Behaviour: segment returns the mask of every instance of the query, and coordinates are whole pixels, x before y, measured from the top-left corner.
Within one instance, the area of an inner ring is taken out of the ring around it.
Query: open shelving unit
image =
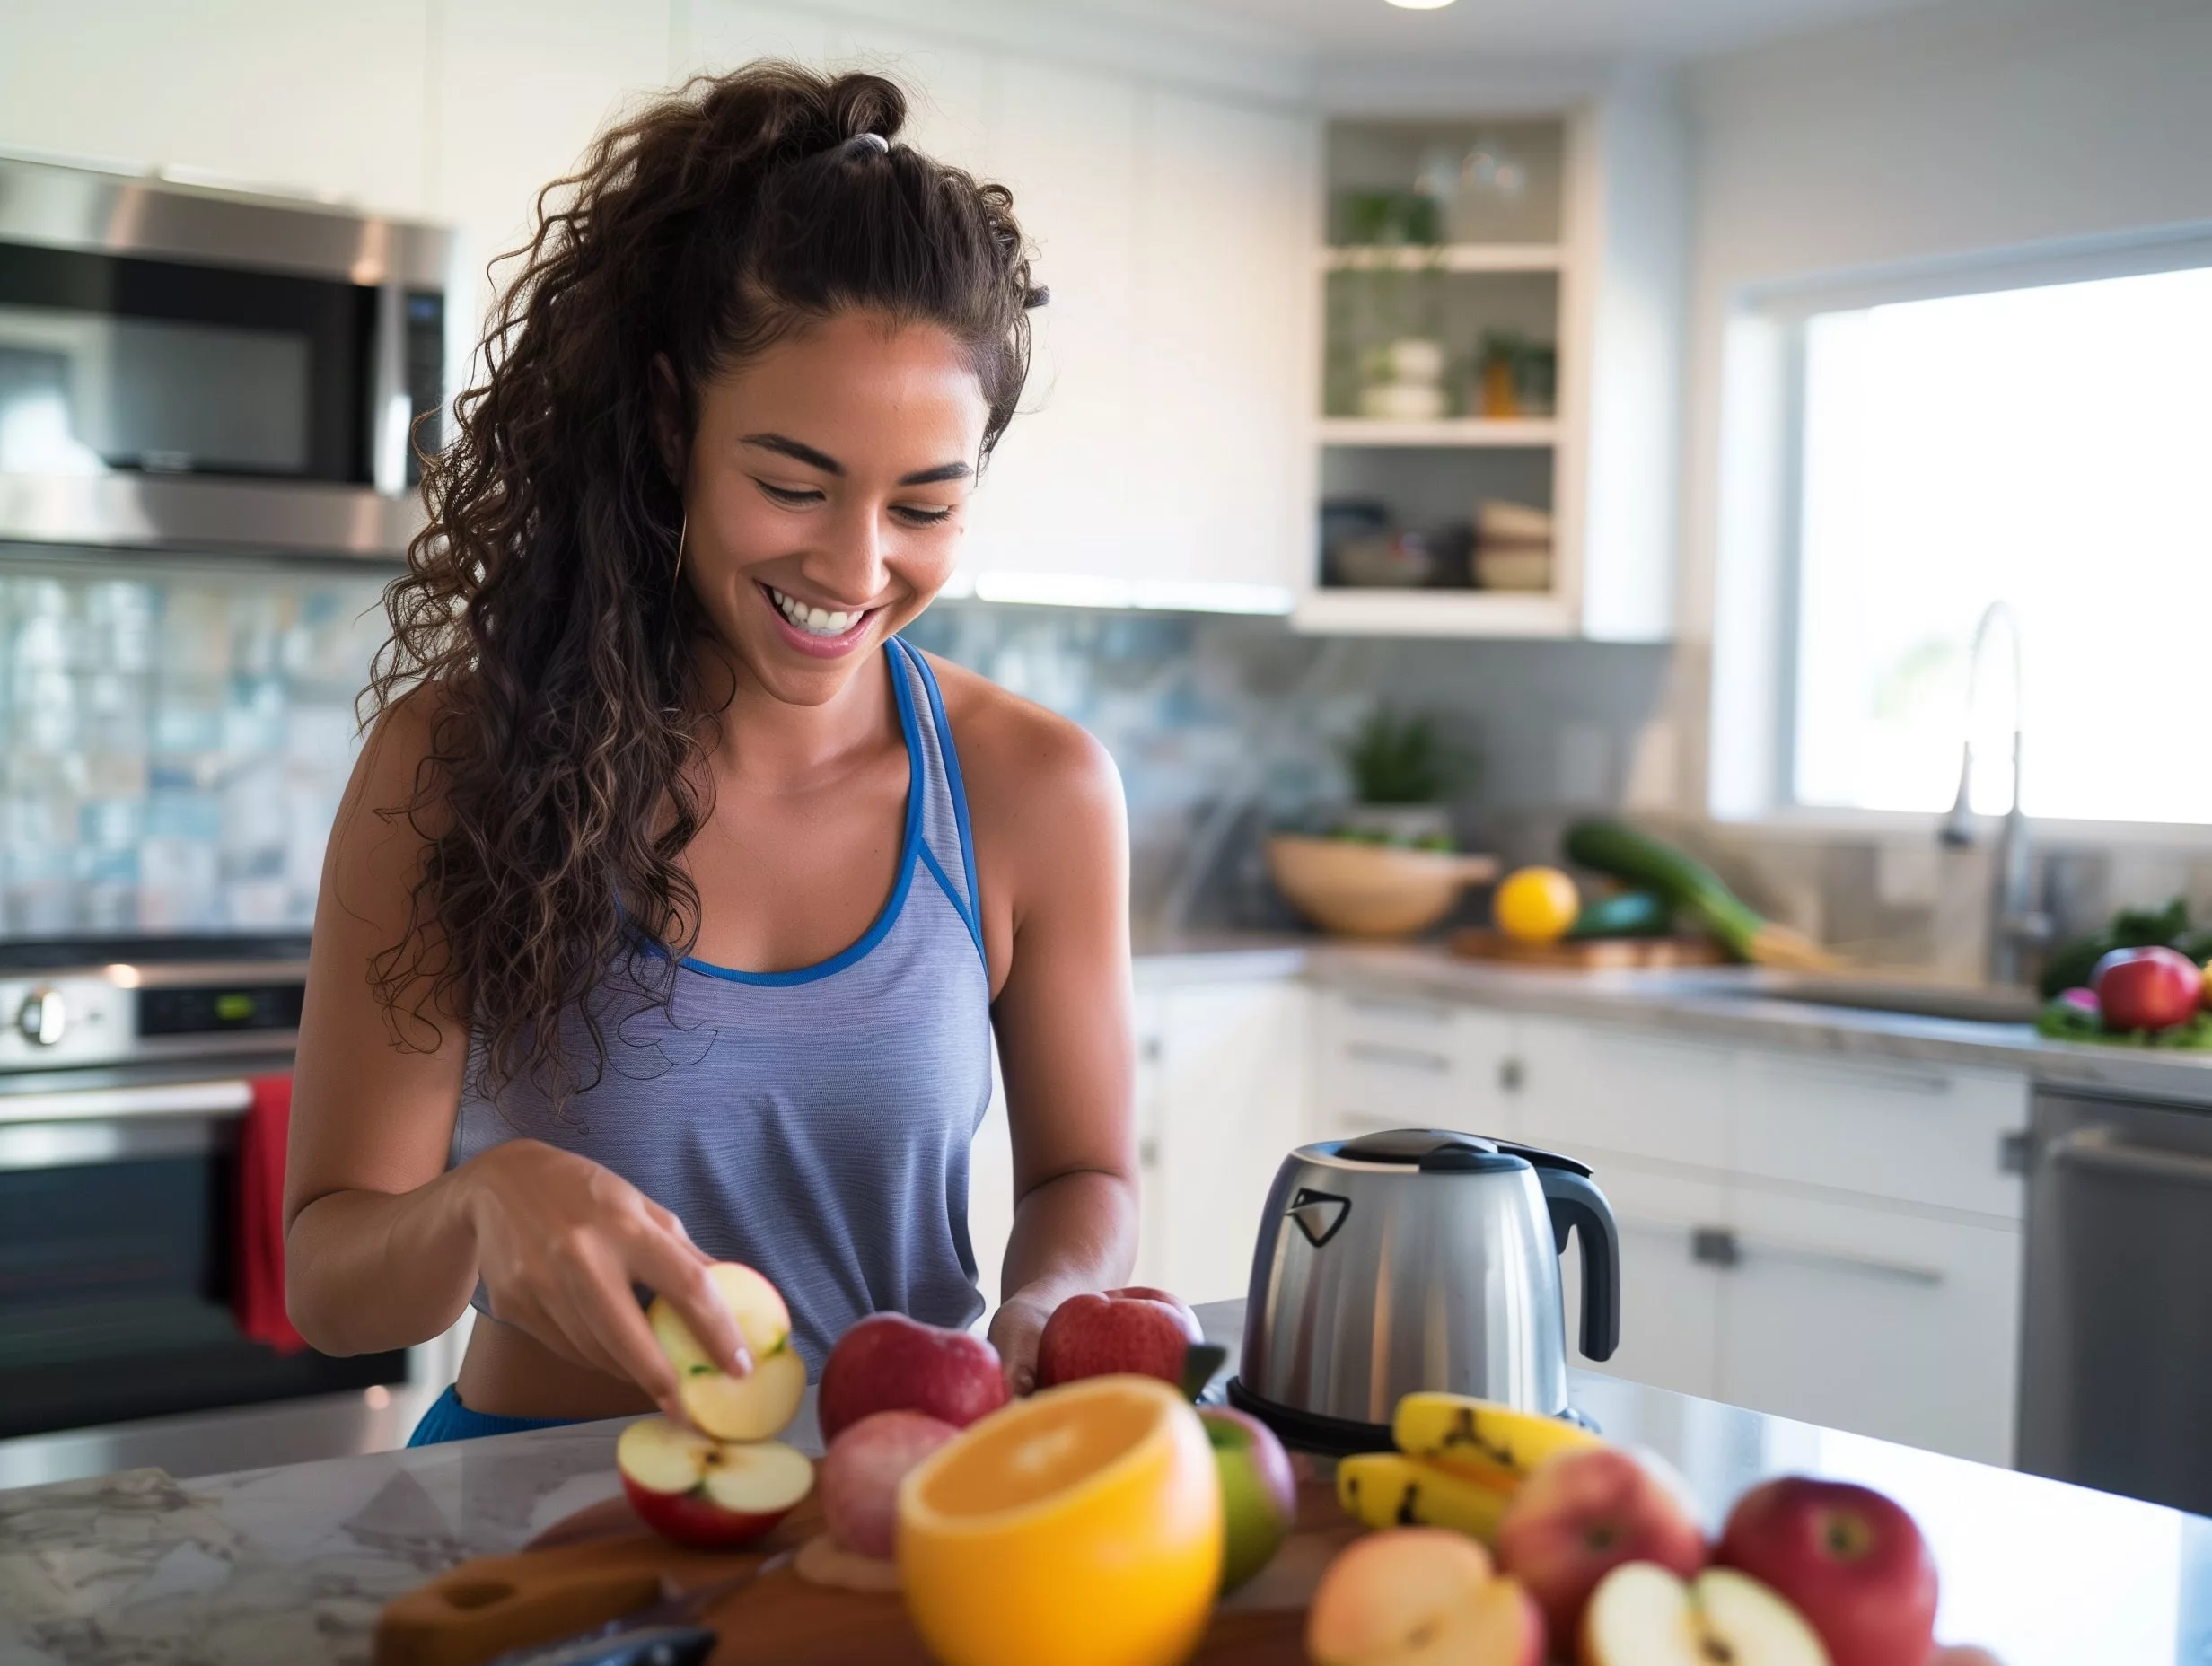
[[[1571,306],[1578,264],[1568,201],[1572,118],[1339,119],[1328,124],[1324,147],[1330,238],[1315,256],[1323,328],[1314,430],[1321,500],[1312,576],[1295,610],[1299,624],[1316,630],[1420,635],[1538,636],[1573,634],[1576,627],[1573,554],[1565,546],[1560,486],[1571,477],[1576,437],[1571,380],[1580,370]],[[1548,568],[1522,532],[1517,561],[1487,561],[1477,530],[1486,502],[1551,516]],[[1391,397],[1394,342],[1429,343],[1409,350],[1444,368],[1413,393],[1437,415],[1367,415]],[[1549,581],[1542,589],[1484,587],[1484,576],[1530,583],[1532,565]],[[1444,241],[1376,241],[1363,232],[1424,231]]]

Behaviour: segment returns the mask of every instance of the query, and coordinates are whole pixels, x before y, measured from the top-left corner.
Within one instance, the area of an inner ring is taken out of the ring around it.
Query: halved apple
[[[645,1524],[673,1541],[702,1549],[741,1547],[764,1536],[812,1489],[813,1464],[796,1450],[777,1442],[740,1443],[717,1441],[654,1416],[632,1422],[619,1438],[615,1460],[628,1501]]]
[[[1797,1610],[1768,1586],[1732,1569],[1708,1568],[1688,1583],[1654,1563],[1634,1562],[1612,1569],[1597,1586],[1584,1614],[1580,1657],[1586,1666],[1707,1666],[1722,1660],[1737,1666],[1828,1666],[1827,1653],[1817,1635]]]
[[[656,1296],[646,1311],[649,1327],[679,1375],[679,1397],[686,1416],[704,1432],[723,1441],[761,1441],[780,1432],[796,1414],[806,1387],[805,1365],[791,1346],[788,1309],[776,1288],[757,1271],[742,1264],[722,1263],[709,1269],[714,1287],[733,1317],[752,1360],[751,1372],[734,1377],[708,1357],[682,1316],[664,1296]]]

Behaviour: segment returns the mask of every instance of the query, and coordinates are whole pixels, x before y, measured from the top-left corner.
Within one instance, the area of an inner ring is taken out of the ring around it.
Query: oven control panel
[[[304,986],[303,967],[265,963],[241,966],[140,967],[126,965],[47,975],[26,973],[0,977],[0,1072],[59,1068],[154,1057],[287,1049],[299,1025]]]
[[[0,1067],[17,1069],[66,1066],[121,1058],[131,1055],[134,1037],[133,992],[118,987],[103,976],[67,975],[0,978]]]

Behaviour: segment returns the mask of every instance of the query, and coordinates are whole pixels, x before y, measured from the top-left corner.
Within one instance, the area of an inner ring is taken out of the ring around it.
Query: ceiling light
[[[1453,4],[1453,0],[1388,0],[1389,4],[1400,9],[1421,11],[1437,10]]]

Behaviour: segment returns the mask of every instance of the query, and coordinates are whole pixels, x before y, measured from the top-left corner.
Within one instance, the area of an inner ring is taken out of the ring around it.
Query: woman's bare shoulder
[[[962,667],[930,654],[930,664],[937,676],[972,811],[979,817],[996,810],[1021,813],[1023,820],[1073,815],[1087,822],[1107,810],[1118,828],[1123,799],[1119,772],[1103,745],[1080,725]]]

